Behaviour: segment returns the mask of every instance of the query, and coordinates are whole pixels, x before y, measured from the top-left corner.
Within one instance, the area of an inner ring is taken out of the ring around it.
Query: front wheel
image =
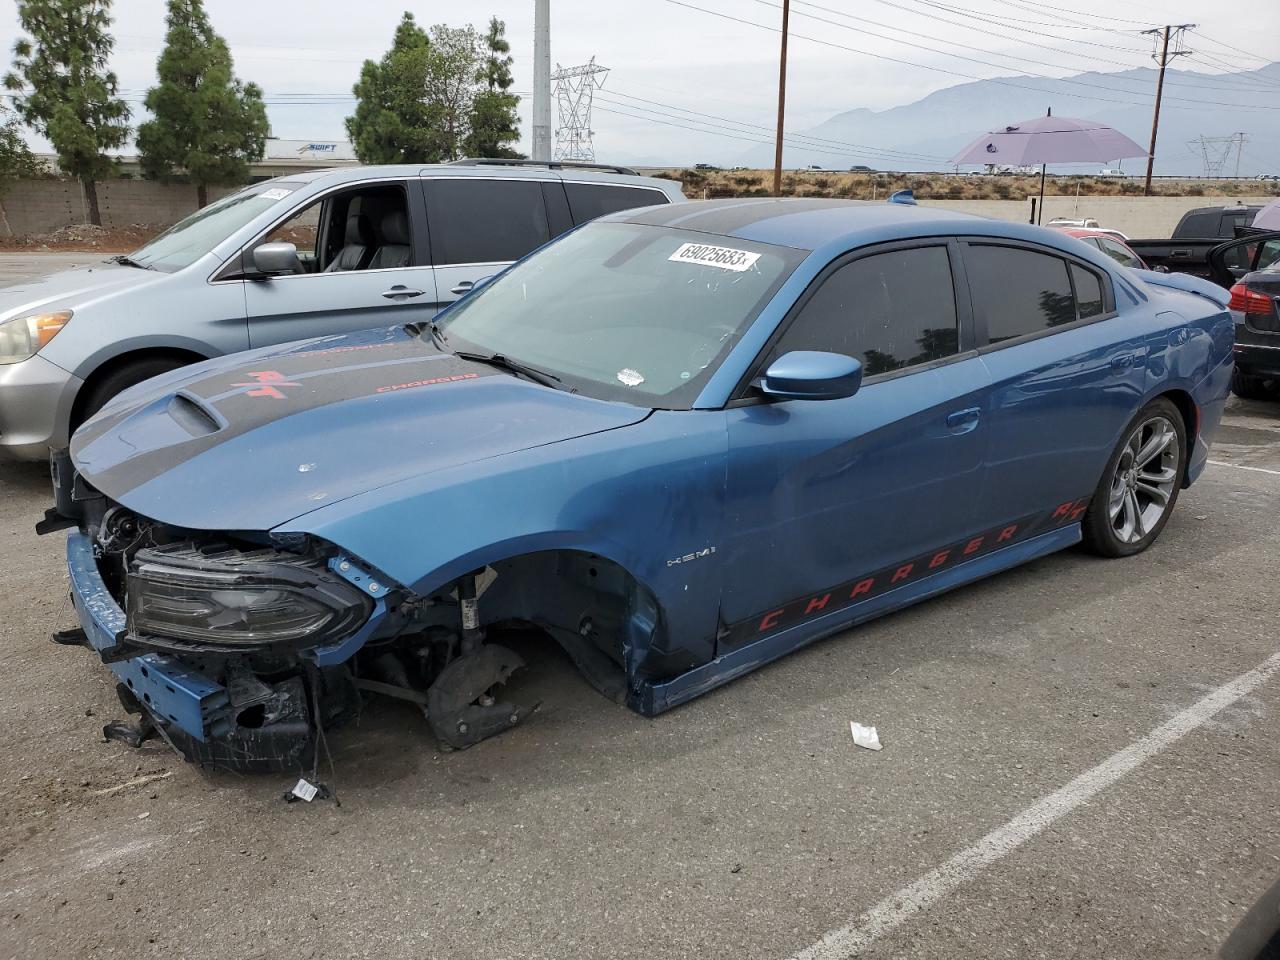
[[[1170,517],[1179,493],[1188,453],[1186,430],[1181,414],[1171,401],[1160,398],[1145,406],[1130,423],[1106,467],[1082,523],[1083,538],[1087,547],[1098,554],[1109,557],[1129,556],[1141,552],[1153,543]]]

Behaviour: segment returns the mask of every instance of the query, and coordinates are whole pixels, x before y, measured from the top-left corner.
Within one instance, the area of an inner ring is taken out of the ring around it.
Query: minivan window
[[[959,352],[957,314],[949,255],[945,246],[929,246],[892,251],[863,257],[834,270],[801,309],[770,354],[770,360],[795,350],[829,351],[861,359],[866,375],[880,374],[948,357]]]
[[[504,263],[519,259],[549,240],[551,236],[540,182],[533,180],[457,179],[429,178],[424,181],[428,212],[428,229],[434,265]]]
[[[985,318],[989,343],[995,343],[1042,331],[1076,321],[1077,313],[1066,261],[1061,258],[1021,248],[988,245],[970,244],[964,256],[974,308],[979,318]]]
[[[667,196],[659,190],[607,184],[566,182],[564,186],[574,221],[580,223],[614,212],[669,202]]]
[[[172,226],[130,255],[130,259],[143,266],[166,272],[175,272],[188,266],[209,252],[219,243],[286,197],[301,185],[296,183],[278,182],[256,185],[214,202]]]

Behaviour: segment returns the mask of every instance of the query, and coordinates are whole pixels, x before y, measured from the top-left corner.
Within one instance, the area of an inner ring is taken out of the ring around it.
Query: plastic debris
[[[856,745],[871,750],[878,751],[882,750],[882,745],[878,737],[877,729],[873,726],[864,726],[850,720],[850,727],[853,740]]]

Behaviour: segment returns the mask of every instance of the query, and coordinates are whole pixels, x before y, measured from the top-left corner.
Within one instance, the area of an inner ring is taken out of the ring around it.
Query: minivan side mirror
[[[860,389],[863,373],[862,364],[858,359],[838,353],[815,351],[792,351],[775,360],[768,368],[757,384],[759,390],[767,396],[779,399],[814,400],[840,399],[854,395]]]
[[[261,244],[253,250],[252,257],[254,267],[260,273],[268,276],[301,273],[302,269],[297,253],[297,248],[293,243],[282,241]]]

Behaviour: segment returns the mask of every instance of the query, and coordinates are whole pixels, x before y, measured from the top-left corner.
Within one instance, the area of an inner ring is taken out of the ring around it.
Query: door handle
[[[424,295],[424,291],[416,289],[411,289],[401,285],[397,284],[390,289],[382,293],[383,297],[388,299],[399,300],[414,298]]]
[[[461,296],[471,291],[474,285],[473,281],[466,280],[458,283],[458,284],[451,288],[450,292],[455,295]]]
[[[981,409],[977,407],[973,407],[953,412],[946,417],[946,425],[954,433],[966,433],[976,428],[980,419]]]
[[[1114,372],[1121,372],[1132,367],[1134,362],[1134,358],[1132,354],[1122,354],[1113,357],[1109,363]]]

